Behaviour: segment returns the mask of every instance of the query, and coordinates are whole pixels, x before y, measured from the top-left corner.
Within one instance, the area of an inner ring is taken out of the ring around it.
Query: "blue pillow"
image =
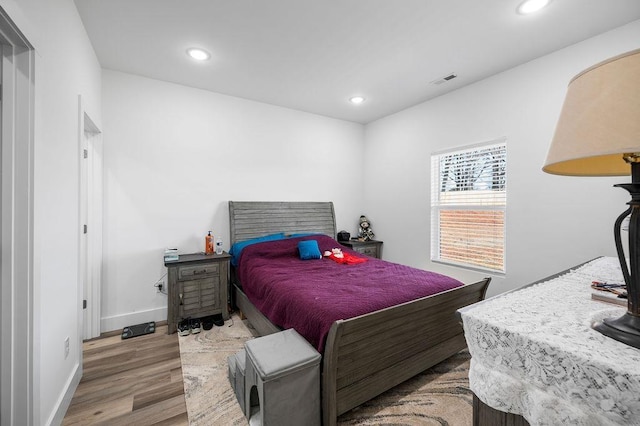
[[[298,242],[298,247],[300,259],[304,260],[317,259],[321,259],[322,257],[318,244],[316,240],[306,240]]]
[[[286,238],[284,233],[279,233],[275,234],[272,234],[261,237],[256,238],[242,241],[233,244],[228,253],[231,255],[230,265],[237,266],[239,261],[242,250],[246,247],[250,245],[262,242],[278,240]]]

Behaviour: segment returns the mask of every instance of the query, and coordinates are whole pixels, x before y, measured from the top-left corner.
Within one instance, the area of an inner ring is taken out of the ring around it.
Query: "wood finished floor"
[[[83,376],[63,421],[63,425],[188,425],[178,338],[177,334],[167,335],[167,325],[157,326],[156,333],[124,340],[119,335],[91,340],[83,343]]]

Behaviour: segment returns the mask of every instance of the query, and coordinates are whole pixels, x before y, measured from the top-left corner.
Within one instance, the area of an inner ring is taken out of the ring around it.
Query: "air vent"
[[[457,74],[453,73],[452,73],[448,75],[440,78],[433,81],[431,81],[431,84],[439,85],[447,82],[457,77]]]

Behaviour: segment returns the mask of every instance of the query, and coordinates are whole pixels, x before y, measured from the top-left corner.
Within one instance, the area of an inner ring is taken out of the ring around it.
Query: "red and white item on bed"
[[[324,252],[324,257],[332,260],[338,263],[343,264],[350,265],[362,263],[366,262],[367,260],[366,258],[353,255],[349,253],[345,253],[339,248],[334,248]]]

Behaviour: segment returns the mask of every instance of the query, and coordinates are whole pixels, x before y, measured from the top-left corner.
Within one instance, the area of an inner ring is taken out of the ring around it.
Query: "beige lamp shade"
[[[552,174],[576,176],[609,176],[630,175],[631,167],[623,158],[623,154],[634,153],[640,154],[640,48],[600,63],[584,71],[571,80],[562,110],[543,170]]]

